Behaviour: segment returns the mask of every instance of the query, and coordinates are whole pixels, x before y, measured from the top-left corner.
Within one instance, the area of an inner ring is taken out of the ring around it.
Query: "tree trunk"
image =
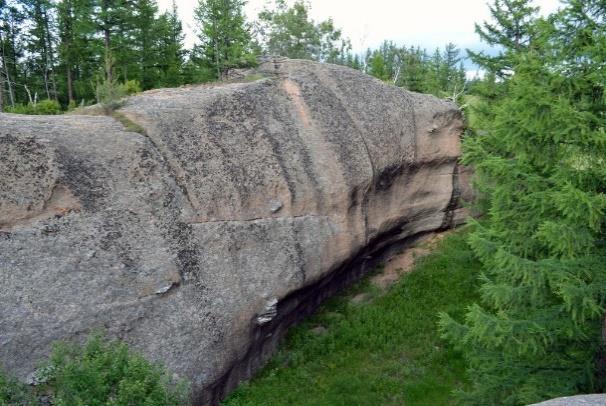
[[[104,30],[104,35],[105,57],[105,62],[106,78],[109,83],[113,80],[113,74],[112,59],[110,45],[111,45],[110,40],[110,31],[107,27]]]
[[[33,104],[33,100],[31,94],[31,93],[27,85],[24,85],[25,90],[28,96],[29,103]]]
[[[0,32],[0,112],[4,111],[4,89],[5,79],[6,75],[3,73],[5,69],[4,68],[5,65],[4,60],[4,55],[3,48],[4,50],[4,45],[2,37]]]
[[[108,14],[109,12],[109,4],[108,0],[103,0],[102,5],[103,25],[102,27],[104,39],[105,59],[105,65],[106,79],[109,83],[113,81],[113,64],[111,52],[111,20]]]
[[[55,61],[53,47],[53,42],[51,36],[51,31],[50,31],[48,15],[45,10],[43,14],[44,19],[45,37],[45,41],[47,44],[47,51],[48,55],[47,64],[47,68],[50,73],[50,82],[52,87],[53,99],[58,102],[58,95],[56,83],[55,70]]]
[[[606,317],[604,317],[602,324],[601,339],[600,345],[595,358],[595,380],[598,386],[592,389],[597,392],[602,392],[606,390],[606,384],[604,383],[606,380]]]
[[[4,65],[5,69],[5,74],[7,86],[9,94],[9,100],[10,98],[11,106],[14,107],[15,105],[15,98],[8,69],[6,64]]]
[[[14,107],[15,103],[13,91],[10,77],[8,65],[6,61],[5,44],[3,37],[0,31],[0,67],[4,72],[4,76],[7,86],[9,98],[12,107]]]
[[[68,102],[71,103],[74,101],[73,88],[72,70],[70,66],[68,65],[66,70],[67,84]]]
[[[49,88],[48,72],[48,68],[49,67],[45,66],[43,77],[45,86],[46,98],[49,99],[51,98]]]
[[[3,112],[4,110],[4,80],[2,76],[2,70],[0,66],[0,112]]]

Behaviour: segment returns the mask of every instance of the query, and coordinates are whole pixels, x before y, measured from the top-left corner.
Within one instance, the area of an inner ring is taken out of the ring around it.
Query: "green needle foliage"
[[[443,336],[465,351],[469,364],[468,372],[474,383],[473,389],[460,395],[462,399],[475,404],[527,404],[549,398],[578,393],[603,391],[606,387],[604,376],[604,338],[600,335],[606,302],[606,259],[604,225],[606,206],[606,134],[604,85],[606,77],[603,67],[606,54],[605,5],[603,1],[572,1],[566,3],[564,9],[547,20],[535,20],[530,29],[534,37],[524,49],[504,43],[506,59],[514,64],[509,77],[498,85],[506,91],[498,93],[483,112],[478,134],[464,140],[464,163],[475,167],[487,219],[470,235],[469,242],[483,265],[481,301],[470,307],[461,323],[442,313],[440,323]],[[493,60],[484,65],[492,74],[503,67]]]
[[[254,56],[252,50],[251,36],[248,25],[245,20],[243,9],[246,1],[240,0],[199,0],[195,13],[195,18],[199,26],[199,36],[200,44],[195,51],[205,63],[207,68],[215,75],[215,79],[221,79],[228,73],[229,69],[248,66],[254,62]]]
[[[307,59],[325,62],[345,64],[351,48],[350,41],[342,36],[341,30],[337,29],[331,19],[319,22],[315,22],[310,16],[309,4],[303,1],[296,1],[291,5],[284,0],[276,0],[273,9],[264,9],[259,15],[258,29],[265,34],[261,41],[269,54],[283,56],[295,59]]]

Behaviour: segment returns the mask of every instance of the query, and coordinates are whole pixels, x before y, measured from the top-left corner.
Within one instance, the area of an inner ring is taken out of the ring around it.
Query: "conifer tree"
[[[462,398],[476,404],[526,404],[570,394],[604,391],[603,359],[604,345],[601,328],[606,302],[605,242],[606,176],[606,127],[603,61],[606,55],[603,2],[574,0],[549,22],[540,20],[526,26],[534,36],[521,50],[505,54],[511,78],[506,81],[507,92],[492,101],[492,115],[481,123],[482,134],[466,138],[464,144],[464,162],[475,167],[478,186],[487,209],[486,218],[469,237],[471,246],[484,265],[481,290],[481,302],[469,308],[464,321],[458,322],[443,313],[440,323],[444,337],[463,350],[469,362],[469,374],[474,387]],[[505,42],[505,46],[515,47],[516,42]]]
[[[26,0],[23,3],[26,14],[31,23],[28,31],[26,47],[28,57],[26,62],[29,66],[30,74],[29,86],[30,92],[41,93],[45,95],[47,99],[52,99],[57,100],[57,90],[54,67],[55,67],[54,31],[53,22],[53,6],[49,0]]]
[[[183,69],[185,53],[183,44],[184,36],[181,22],[178,17],[176,1],[173,0],[171,9],[160,16],[158,22],[158,28],[159,44],[158,42],[159,59],[161,66],[161,76],[158,84],[161,86],[175,87],[184,83],[183,73]]]
[[[531,5],[533,0],[495,0],[490,7],[490,12],[494,21],[475,25],[475,30],[482,40],[492,46],[496,45],[502,48],[497,56],[490,56],[483,52],[477,52],[467,49],[468,56],[477,64],[500,77],[505,77],[510,73],[514,63],[516,54],[527,50],[533,35],[534,21],[538,13],[538,8]]]
[[[10,105],[14,107],[26,94],[22,81],[24,74],[19,62],[25,52],[24,30],[25,12],[23,6],[20,2],[13,0],[5,0],[1,9],[0,7],[0,40],[2,63],[2,72],[3,82],[7,91],[7,98]]]
[[[93,98],[94,90],[92,85],[94,76],[98,75],[99,67],[99,61],[103,61],[103,45],[97,33],[97,26],[94,20],[95,12],[94,3],[89,0],[62,0],[57,5],[58,33],[59,41],[58,48],[60,71],[63,72],[60,88],[64,86],[64,100],[69,104],[74,104],[77,99],[84,100]]]
[[[231,68],[245,66],[252,63],[251,44],[251,35],[243,13],[244,0],[200,0],[194,14],[198,25],[200,43],[196,50],[202,63],[210,67],[218,79],[222,79]]]
[[[136,0],[133,8],[135,12],[131,15],[132,33],[132,48],[135,52],[134,57],[130,64],[135,72],[130,72],[126,78],[136,78],[140,83],[143,90],[151,89],[158,82],[160,73],[158,67],[159,59],[158,44],[160,40],[159,34],[161,34],[156,18],[158,11],[158,7],[155,0]]]
[[[295,59],[307,59],[323,62],[344,64],[348,53],[351,49],[351,42],[342,36],[341,30],[337,29],[331,19],[316,23],[310,16],[309,6],[304,2],[299,0],[290,6],[285,0],[277,0],[273,9],[265,9],[259,15],[260,27],[264,51],[272,55],[277,55]]]

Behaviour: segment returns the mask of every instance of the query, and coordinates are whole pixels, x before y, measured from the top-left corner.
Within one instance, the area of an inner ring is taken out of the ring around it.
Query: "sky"
[[[312,18],[316,21],[321,21],[332,17],[337,27],[342,29],[344,35],[351,39],[354,52],[361,53],[367,48],[377,47],[384,40],[391,40],[399,45],[418,46],[430,50],[443,46],[451,41],[462,49],[469,48],[475,50],[485,49],[486,45],[482,44],[474,30],[474,23],[487,20],[491,17],[486,0],[309,0]],[[198,0],[177,0],[177,5],[184,24],[187,46],[191,47],[195,40],[193,12]],[[249,20],[254,19],[260,10],[267,4],[267,0],[249,0],[245,11]],[[542,13],[550,13],[558,8],[559,0],[535,0],[534,4],[541,8]],[[170,7],[172,0],[159,0],[161,11]]]

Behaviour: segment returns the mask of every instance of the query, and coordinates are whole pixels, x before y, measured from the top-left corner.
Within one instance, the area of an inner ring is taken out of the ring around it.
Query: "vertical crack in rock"
[[[185,170],[178,165],[173,162],[173,161],[165,151],[165,147],[156,142],[156,140],[149,133],[149,128],[147,122],[131,112],[125,111],[120,111],[120,113],[126,120],[130,121],[139,127],[143,129],[143,131],[135,133],[131,132],[130,133],[146,140],[155,154],[161,159],[162,164],[175,183],[175,184],[181,191],[187,200],[192,209],[197,209],[199,205],[196,200],[191,194],[186,184],[183,180],[183,175],[179,175]],[[113,117],[111,118],[126,131],[128,131],[123,122]]]
[[[365,244],[369,244],[369,233],[370,235],[368,213],[369,196],[375,186],[377,179],[377,170],[373,158],[361,127],[357,120],[347,107],[347,103],[343,100],[334,84],[334,80],[330,79],[322,69],[316,69],[315,72],[318,77],[320,82],[326,86],[332,94],[335,99],[339,102],[340,106],[347,116],[351,124],[354,128],[364,148],[371,170],[371,181],[366,189],[362,192],[363,196],[361,204],[364,218]]]

